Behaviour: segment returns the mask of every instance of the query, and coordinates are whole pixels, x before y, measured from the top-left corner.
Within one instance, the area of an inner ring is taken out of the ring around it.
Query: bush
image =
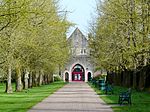
[[[61,77],[59,76],[54,76],[54,82],[58,81],[62,81]]]
[[[105,81],[107,74],[102,74],[100,75],[99,75],[93,78],[93,79],[97,80],[102,79],[104,79]]]

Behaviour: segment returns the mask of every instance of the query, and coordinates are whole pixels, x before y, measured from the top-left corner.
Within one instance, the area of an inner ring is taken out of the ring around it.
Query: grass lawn
[[[114,88],[114,94],[112,95],[105,95],[104,92],[99,90],[92,85],[90,84],[95,90],[100,96],[107,104],[112,105],[112,107],[114,111],[115,112],[150,112],[150,93],[146,92],[139,92],[135,90],[132,90],[132,104],[131,106],[127,104],[123,104],[122,106],[118,105],[118,101],[119,93],[127,90],[129,88],[125,88],[116,86]]]
[[[49,85],[44,85],[40,87],[32,87],[34,88],[27,90],[29,91],[25,90],[22,92],[15,92],[11,94],[8,94],[4,93],[5,89],[5,84],[0,84],[0,112],[25,112],[33,106],[57,90],[65,85],[65,83],[63,82],[56,82],[54,83],[53,83]]]

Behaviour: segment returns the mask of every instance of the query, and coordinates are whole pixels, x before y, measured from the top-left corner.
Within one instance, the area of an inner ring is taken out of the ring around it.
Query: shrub
[[[54,82],[57,81],[62,81],[62,78],[59,76],[54,76]]]

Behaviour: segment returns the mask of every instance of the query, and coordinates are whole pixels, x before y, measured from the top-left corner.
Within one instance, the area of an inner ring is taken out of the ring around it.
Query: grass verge
[[[49,85],[45,85],[38,87],[34,87],[31,89],[25,90],[22,92],[15,92],[11,94],[8,94],[4,93],[5,88],[5,84],[0,84],[0,112],[25,112],[33,106],[44,99],[45,98],[56,91],[57,90],[65,85],[65,83],[63,82],[54,82]]]
[[[102,91],[93,86],[94,85],[88,84],[98,93],[96,94],[100,95],[100,98],[104,100],[108,105],[111,105],[114,111],[115,112],[150,112],[150,93],[146,92],[139,92],[135,90],[132,90],[132,104],[131,106],[127,104],[123,104],[122,106],[118,105],[118,101],[119,93],[127,90],[129,88],[125,88],[116,86],[114,88],[114,94],[112,95],[106,95],[105,96],[104,91]]]

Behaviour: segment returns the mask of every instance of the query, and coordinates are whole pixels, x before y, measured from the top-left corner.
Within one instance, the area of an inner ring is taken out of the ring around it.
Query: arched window
[[[81,54],[83,54],[83,49],[81,49]]]
[[[84,54],[86,54],[86,49],[84,49]]]
[[[92,79],[91,72],[88,72],[88,81],[92,81],[90,80]]]
[[[67,71],[65,74],[65,81],[68,82],[69,80],[69,73]]]

